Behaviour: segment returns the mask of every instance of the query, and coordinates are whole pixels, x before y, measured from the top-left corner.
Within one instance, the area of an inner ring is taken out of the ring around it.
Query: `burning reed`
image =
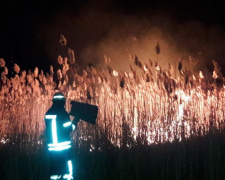
[[[51,65],[50,73],[45,73],[37,68],[32,72],[21,71],[18,65],[14,65],[15,77],[8,78],[8,70],[3,59],[0,61],[2,72],[1,71],[0,98],[0,144],[19,142],[21,144],[29,144],[29,147],[43,144],[44,120],[44,114],[50,106],[52,97],[55,91],[59,90],[63,92],[67,99],[67,110],[70,110],[69,103],[73,100],[99,105],[99,115],[97,121],[97,125],[93,126],[81,121],[78,125],[78,129],[73,135],[74,143],[81,148],[86,141],[90,146],[90,151],[101,150],[106,142],[113,146],[130,148],[138,144],[154,144],[184,140],[196,136],[203,136],[211,132],[217,131],[221,132],[224,128],[225,110],[225,87],[223,83],[223,78],[219,70],[216,62],[213,62],[215,68],[213,73],[206,72],[191,72],[187,70],[184,71],[179,63],[179,76],[176,75],[175,71],[171,65],[166,69],[162,69],[157,63],[150,60],[148,64],[143,64],[139,61],[137,56],[132,57],[134,62],[130,72],[118,72],[107,64],[108,68],[100,69],[93,66],[87,67],[82,73],[78,73],[78,68],[74,65],[75,59],[72,51],[69,59],[59,56],[58,61],[62,68],[55,71]],[[104,143],[101,139],[105,139]]]

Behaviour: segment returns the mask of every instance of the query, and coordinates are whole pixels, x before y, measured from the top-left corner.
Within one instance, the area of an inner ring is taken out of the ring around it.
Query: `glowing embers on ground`
[[[4,138],[3,137],[0,141],[1,144],[5,144],[9,142],[11,140]]]

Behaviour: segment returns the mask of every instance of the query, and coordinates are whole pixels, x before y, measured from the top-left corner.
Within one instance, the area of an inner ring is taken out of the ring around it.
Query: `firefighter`
[[[70,138],[70,135],[71,131],[75,129],[75,127],[70,119],[69,115],[65,109],[65,104],[66,100],[63,94],[59,92],[60,93],[55,93],[53,97],[53,103],[51,107],[47,112],[45,115],[46,135],[47,146],[50,157],[50,179],[65,179],[69,180],[73,179],[73,172],[71,146],[72,146]]]

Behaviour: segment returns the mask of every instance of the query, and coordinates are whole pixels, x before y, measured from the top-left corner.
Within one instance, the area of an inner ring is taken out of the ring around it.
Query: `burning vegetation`
[[[145,145],[184,140],[192,137],[203,136],[211,132],[223,132],[225,124],[225,87],[223,83],[224,79],[221,73],[217,63],[213,61],[214,69],[213,73],[206,71],[197,72],[194,67],[198,62],[190,57],[190,62],[193,66],[193,70],[184,70],[181,60],[176,68],[169,64],[168,68],[162,69],[158,63],[149,59],[148,63],[142,64],[139,60],[137,56],[130,56],[133,63],[130,67],[130,72],[118,72],[110,66],[110,59],[105,56],[105,68],[98,68],[91,65],[81,72],[75,63],[74,52],[69,48],[69,56],[64,58],[59,55],[58,62],[62,67],[55,71],[51,65],[49,73],[45,73],[37,68],[33,71],[21,71],[20,67],[16,64],[14,65],[15,77],[8,78],[8,70],[4,60],[0,59],[1,72],[0,97],[0,129],[1,144],[19,141],[20,143],[39,144],[43,144],[42,136],[44,129],[44,114],[50,106],[53,94],[58,90],[64,93],[67,99],[67,110],[70,111],[70,101],[74,100],[99,105],[99,114],[96,127],[82,122],[78,123],[78,130],[73,135],[74,142],[78,147],[82,146],[82,142],[88,141],[90,147],[90,151],[99,150],[104,146],[106,142],[113,146],[130,148],[138,144],[145,144]],[[158,55],[160,51],[160,47],[157,43],[156,50]],[[107,141],[99,141],[106,138]]]

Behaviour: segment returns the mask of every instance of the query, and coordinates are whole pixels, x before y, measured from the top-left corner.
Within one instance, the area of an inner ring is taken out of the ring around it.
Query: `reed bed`
[[[71,135],[77,147],[81,147],[83,141],[88,141],[91,147],[90,151],[101,149],[103,145],[99,139],[105,139],[113,146],[130,148],[138,144],[146,145],[185,140],[191,137],[203,136],[216,130],[220,132],[224,129],[225,95],[225,87],[223,83],[223,78],[217,63],[213,61],[214,69],[212,73],[208,72],[183,70],[180,62],[177,72],[180,73],[175,73],[176,68],[170,65],[166,69],[162,69],[157,63],[149,60],[149,63],[142,64],[136,56],[131,58],[135,64],[130,65],[130,72],[118,72],[108,64],[105,64],[105,68],[97,68],[93,66],[89,66],[84,70],[81,71],[70,58],[58,56],[58,63],[62,67],[54,72],[52,65],[48,74],[37,68],[33,71],[21,71],[18,65],[14,65],[15,76],[8,78],[8,70],[3,59],[1,59],[1,68],[3,69],[1,73],[0,108],[0,142],[3,144],[19,141],[22,147],[25,145],[30,147],[42,145],[44,140],[44,114],[51,105],[51,101],[53,94],[57,91],[63,92],[67,98],[66,109],[70,111],[70,101],[74,100],[94,104],[99,106],[99,114],[97,120],[97,125],[93,126],[84,122],[80,122],[76,132]]]
[[[131,56],[132,63],[129,72],[117,71],[110,66],[108,57],[106,57],[106,64],[100,68],[91,65],[82,70],[74,63],[73,50],[68,50],[71,56],[63,58],[59,56],[57,60],[61,68],[54,70],[51,65],[49,72],[45,73],[37,68],[32,71],[22,71],[18,65],[14,65],[14,76],[10,77],[4,60],[0,59],[1,72],[0,89],[0,167],[1,171],[0,179],[47,179],[48,169],[48,156],[46,152],[44,131],[45,127],[44,120],[44,115],[50,106],[52,97],[55,92],[60,91],[64,93],[67,99],[66,106],[67,111],[70,112],[70,104],[72,100],[98,105],[99,109],[97,124],[93,126],[82,121],[78,123],[77,130],[72,135],[75,160],[75,174],[78,179],[99,179],[116,179],[120,180],[133,179],[224,179],[225,158],[224,149],[224,125],[225,91],[224,80],[217,63],[213,60],[214,72],[190,70],[183,69],[181,61],[177,68],[170,65],[166,68],[161,68],[158,63],[151,60],[143,65],[136,56]]]

